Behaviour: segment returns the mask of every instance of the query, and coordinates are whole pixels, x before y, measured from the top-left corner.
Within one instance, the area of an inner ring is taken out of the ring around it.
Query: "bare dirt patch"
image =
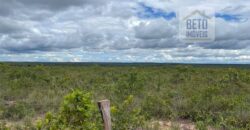
[[[194,123],[190,121],[186,120],[180,120],[176,121],[156,121],[152,122],[152,127],[156,129],[163,130],[197,130]],[[216,129],[209,127],[208,130],[216,130]]]

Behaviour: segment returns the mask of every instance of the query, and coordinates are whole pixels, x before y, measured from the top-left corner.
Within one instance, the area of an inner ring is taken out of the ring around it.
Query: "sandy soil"
[[[192,122],[185,120],[180,120],[178,121],[156,121],[152,123],[152,127],[157,128],[160,130],[198,130],[195,128],[195,124]],[[208,130],[215,130],[217,129],[211,128],[209,126]]]

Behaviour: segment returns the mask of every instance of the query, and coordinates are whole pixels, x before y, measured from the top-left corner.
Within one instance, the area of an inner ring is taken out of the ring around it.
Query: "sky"
[[[249,64],[250,60],[250,0],[0,0],[0,61],[21,61],[36,62],[147,62],[170,63],[219,63],[232,64],[236,63]],[[179,27],[178,14],[181,9],[190,6],[209,7],[215,9],[215,41],[206,43],[187,43],[180,40],[178,36]]]

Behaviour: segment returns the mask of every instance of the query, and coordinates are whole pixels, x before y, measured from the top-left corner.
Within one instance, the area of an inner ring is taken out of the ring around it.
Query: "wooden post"
[[[99,101],[98,104],[99,109],[101,113],[104,124],[104,130],[111,130],[112,128],[111,123],[110,108],[110,101],[108,100],[101,100],[103,101]]]

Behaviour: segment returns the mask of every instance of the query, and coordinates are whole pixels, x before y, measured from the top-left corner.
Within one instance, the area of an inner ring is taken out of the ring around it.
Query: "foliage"
[[[14,120],[18,120],[22,119],[27,116],[32,116],[32,115],[34,112],[32,108],[28,106],[30,105],[24,102],[18,102],[16,103],[10,104],[4,108],[3,109],[3,113],[1,114],[3,118],[8,119]]]
[[[100,129],[100,119],[98,115],[99,115],[96,107],[92,101],[91,99],[91,95],[89,93],[85,93],[78,90],[76,90],[71,93],[65,97],[60,109],[59,113],[55,114],[49,113],[47,113],[44,121],[39,121],[37,124],[38,129],[45,129],[56,130],[60,129],[81,130],[98,130],[99,127]]]
[[[142,113],[141,109],[135,107],[134,97],[131,95],[127,97],[127,98],[122,104],[118,106],[114,106],[111,108],[112,116],[113,129],[118,130],[134,130],[138,128],[142,128],[144,127],[145,119],[144,115]]]
[[[11,129],[6,126],[6,122],[0,122],[0,130],[9,130]]]
[[[149,119],[153,117],[161,119],[159,118],[167,119],[165,118],[170,118],[171,112],[170,105],[170,101],[167,99],[162,99],[165,97],[160,95],[155,94],[157,95],[150,95],[146,97],[142,105],[144,112],[147,113],[147,116]]]
[[[61,64],[49,64],[41,65],[29,63],[0,63],[0,125],[3,121],[10,122],[21,122],[20,124],[26,125],[25,118],[34,122],[38,117],[43,118],[47,112],[45,120],[41,120],[39,126],[44,129],[56,126],[72,129],[71,127],[81,125],[77,118],[87,117],[100,119],[95,102],[104,99],[110,99],[112,106],[112,117],[115,130],[131,129],[137,127],[141,127],[144,120],[189,120],[194,122],[200,129],[210,126],[220,129],[250,129],[250,69],[249,65],[228,66],[218,65],[148,65],[141,64],[135,65],[111,65],[107,64],[103,65]],[[79,107],[83,107],[74,99],[78,96],[85,99],[84,104],[91,104],[86,115],[77,115],[83,111],[78,110],[77,112],[71,107],[67,107],[77,103]],[[76,92],[72,96],[72,90],[77,90],[81,91],[84,90],[83,96],[76,95],[82,92]],[[99,120],[98,122],[93,123],[97,125],[88,125],[98,128],[102,124]],[[70,93],[71,93],[67,99],[61,98]],[[69,119],[69,115],[74,115],[74,119]],[[93,95],[88,97],[88,93],[94,94]],[[14,102],[14,104],[9,103]]]

